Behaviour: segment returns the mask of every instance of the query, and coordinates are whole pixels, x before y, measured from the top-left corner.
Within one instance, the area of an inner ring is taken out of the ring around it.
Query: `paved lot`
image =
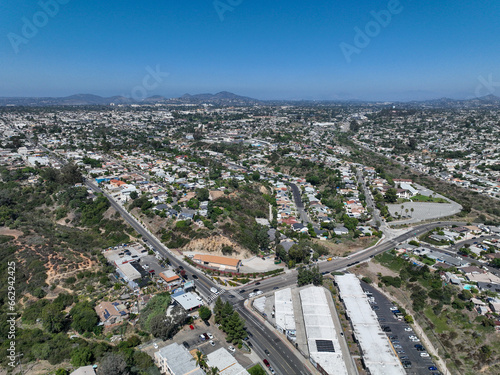
[[[175,342],[181,345],[185,342],[187,342],[189,346],[188,351],[199,350],[206,355],[215,351],[222,347],[227,349],[230,344],[226,342],[224,333],[218,329],[212,321],[210,322],[210,326],[206,326],[199,318],[193,324],[194,330],[190,329],[189,325],[184,326],[175,336],[173,339],[165,341],[159,339],[155,339],[149,343],[143,344],[140,348],[154,358],[154,353],[163,347],[167,346]],[[254,354],[249,352],[243,348],[241,350],[236,348],[234,355],[237,361],[245,368],[251,367],[252,364],[259,362],[259,358]],[[215,346],[210,345],[209,340],[201,340],[200,335],[204,333],[211,333],[214,337]],[[158,349],[153,346],[156,342]]]
[[[397,220],[392,223],[398,224],[411,223],[415,223],[420,221],[439,218],[453,215],[461,211],[462,207],[461,205],[448,199],[445,197],[436,193],[435,192],[420,185],[415,184],[418,189],[420,194],[426,196],[433,196],[437,198],[441,198],[446,200],[450,203],[436,203],[414,202],[406,202],[402,204],[391,204],[387,206],[391,215],[395,217],[396,213],[404,217],[402,220]],[[414,210],[413,214],[411,211],[412,207]],[[404,208],[400,209],[403,204]],[[406,209],[408,209],[408,213],[406,213]]]
[[[154,270],[156,275],[158,276],[160,272],[164,271],[166,268],[162,267],[158,262],[158,261],[154,255],[146,255],[141,258],[140,261],[141,266],[148,271]]]
[[[273,256],[269,256],[263,259],[259,257],[254,257],[246,260],[242,260],[242,264],[240,267],[240,272],[244,273],[259,272],[263,272],[283,268],[283,264],[274,264],[274,254]]]
[[[431,357],[426,358],[420,356],[420,352],[415,348],[415,344],[419,344],[424,345],[420,342],[414,342],[409,339],[409,335],[417,335],[412,331],[405,331],[405,328],[410,327],[403,321],[398,321],[395,316],[389,308],[394,306],[391,301],[369,285],[362,282],[363,289],[370,291],[375,299],[375,305],[379,307],[379,309],[375,311],[379,319],[381,326],[389,326],[392,331],[387,333],[388,339],[392,336],[397,336],[397,339],[391,341],[399,341],[393,344],[393,346],[395,351],[400,358],[406,356],[411,363],[411,368],[405,369],[409,375],[428,375],[432,373],[428,368],[434,365]],[[404,351],[404,353],[397,353],[399,351]],[[437,369],[434,373],[438,373]],[[396,346],[402,346],[400,348]]]

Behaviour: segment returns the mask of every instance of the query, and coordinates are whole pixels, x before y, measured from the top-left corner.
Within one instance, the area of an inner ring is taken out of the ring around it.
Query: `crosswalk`
[[[224,289],[219,289],[216,293],[212,293],[208,298],[208,302],[209,304],[215,300],[221,295],[225,293],[227,291]]]

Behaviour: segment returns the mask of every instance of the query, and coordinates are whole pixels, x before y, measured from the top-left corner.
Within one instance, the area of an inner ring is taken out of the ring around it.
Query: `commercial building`
[[[341,375],[348,374],[347,368],[342,353],[337,333],[334,324],[324,288],[320,287],[311,286],[300,291],[300,296],[307,339],[311,362],[322,375]]]
[[[185,292],[184,290],[180,290],[172,295],[172,299],[181,306],[184,310],[188,312],[198,308],[203,305],[202,298],[197,295],[191,292]]]
[[[162,373],[172,375],[204,375],[205,373],[200,367],[196,365],[196,362],[192,355],[189,353],[185,347],[176,343],[174,343],[160,349],[154,353],[154,357],[155,363],[159,368]]]
[[[376,315],[370,305],[366,295],[363,291],[357,277],[352,274],[334,276],[335,280],[340,292],[340,298],[344,304],[356,338],[361,348],[364,363],[371,375],[405,375],[406,373],[401,363],[390,345],[388,338],[381,328]]]
[[[216,268],[220,270],[234,271],[238,271],[241,261],[237,259],[220,256],[200,254],[197,254],[191,259],[195,262],[204,266],[212,268]]]
[[[220,370],[217,372],[221,375],[247,375],[248,373],[244,367],[238,363],[234,356],[229,353],[225,348],[221,348],[207,355],[207,363],[209,367],[215,367]]]
[[[160,272],[159,276],[164,280],[169,288],[171,288],[180,285],[182,282],[181,278],[174,272],[171,270],[166,270],[162,272]]]
[[[293,306],[291,288],[287,288],[275,292],[275,312],[276,326],[279,331],[285,334],[290,337],[296,337],[296,327]]]

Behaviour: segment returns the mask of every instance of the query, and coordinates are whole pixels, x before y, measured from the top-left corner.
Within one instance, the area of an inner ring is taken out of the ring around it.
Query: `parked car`
[[[211,338],[211,341],[214,337],[211,333],[208,332],[206,333],[210,340]]]
[[[211,346],[215,346],[215,344],[213,340],[210,340],[209,342]]]
[[[188,349],[190,348],[190,344],[189,346],[188,342],[185,341],[182,343],[185,348]]]
[[[263,359],[264,364],[268,367],[270,367],[270,364],[267,359]]]
[[[436,371],[437,369],[437,367],[435,366],[431,366],[427,368],[431,371]]]
[[[427,352],[423,352],[419,354],[421,355],[419,356],[424,357],[429,357],[430,356]]]
[[[229,346],[228,349],[230,352],[234,353],[235,352],[235,348],[233,346]]]

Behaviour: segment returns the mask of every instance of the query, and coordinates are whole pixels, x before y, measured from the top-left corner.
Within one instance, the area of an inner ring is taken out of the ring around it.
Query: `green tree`
[[[206,359],[205,361],[205,356],[202,352],[198,350],[195,354],[196,365],[203,369],[205,369],[207,366]]]
[[[222,314],[224,306],[224,304],[220,296],[219,296],[215,302],[214,310],[215,320],[216,323],[221,324],[222,322]]]
[[[127,368],[127,364],[124,358],[121,354],[109,353],[102,359],[98,367],[97,371],[97,375],[128,375],[129,373]]]
[[[209,320],[212,314],[211,310],[207,307],[205,306],[201,306],[198,311],[199,315],[199,316],[202,320],[207,321]]]
[[[87,302],[79,302],[71,309],[70,314],[72,318],[72,328],[81,333],[88,332],[92,332],[98,323],[99,319],[95,311],[91,305]]]
[[[391,188],[387,190],[385,194],[385,198],[386,202],[390,203],[394,203],[397,202],[397,192],[395,188]]]
[[[80,367],[88,365],[92,363],[93,358],[93,354],[91,350],[87,347],[82,347],[84,348],[76,348],[71,354],[71,364],[75,367]]]
[[[196,190],[196,195],[199,201],[208,201],[209,199],[209,190],[205,188],[201,188]]]
[[[43,326],[47,331],[51,333],[55,333],[59,332],[63,329],[64,325],[64,319],[65,315],[61,311],[60,305],[52,303],[43,308],[41,317],[43,322]]]

